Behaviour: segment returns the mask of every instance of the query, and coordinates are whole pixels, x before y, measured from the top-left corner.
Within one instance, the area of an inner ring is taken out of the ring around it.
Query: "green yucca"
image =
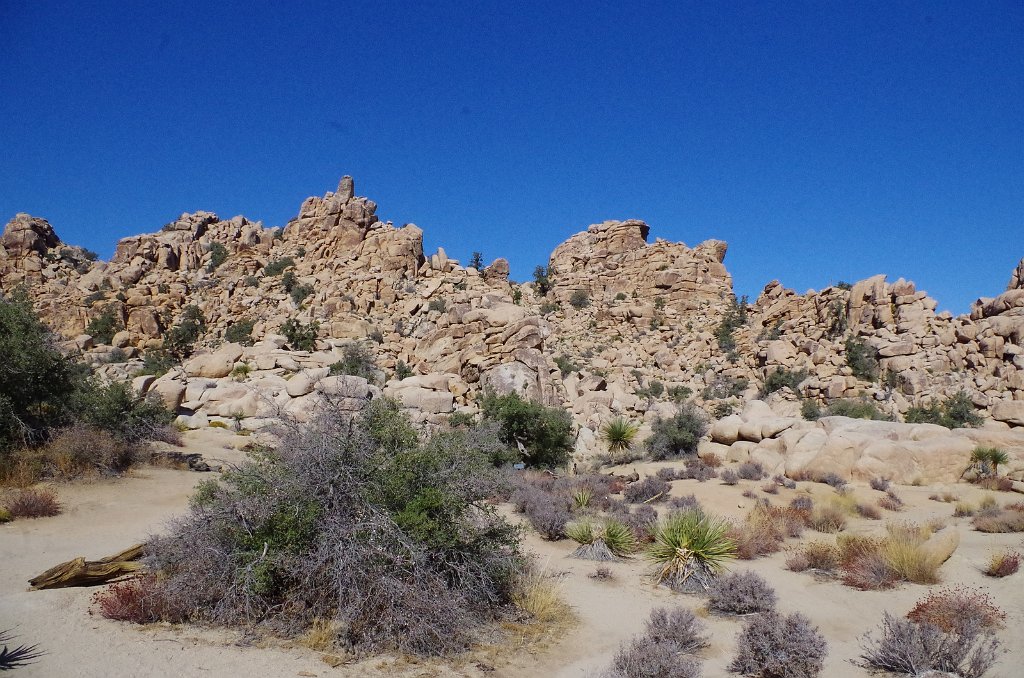
[[[998,475],[998,466],[1009,462],[1009,456],[1004,450],[994,447],[978,447],[973,450],[971,457],[971,462],[982,466],[985,471],[990,467],[993,475]]]
[[[692,510],[673,514],[653,529],[654,541],[648,548],[647,557],[660,568],[655,576],[658,581],[680,590],[706,590],[712,578],[722,571],[728,561],[735,557],[736,545],[728,536],[730,524],[723,519],[707,515],[700,511]]]
[[[631,449],[639,431],[639,426],[621,417],[617,417],[603,424],[601,431],[601,437],[606,443],[612,456],[621,454]]]
[[[576,506],[581,509],[584,509],[588,507],[593,497],[593,491],[588,488],[580,488],[573,493],[573,499]]]
[[[593,523],[587,519],[582,521],[574,522],[570,523],[565,526],[565,532],[566,536],[581,545],[588,545],[593,543],[597,538],[597,534]]]
[[[591,521],[587,520],[571,523],[565,527],[565,532],[568,537],[580,545],[571,555],[578,558],[603,561],[626,556],[634,552],[637,547],[636,539],[631,530],[621,522],[610,518],[602,526],[596,526]]]
[[[610,550],[616,555],[621,557],[626,556],[636,551],[637,545],[636,537],[631,529],[621,522],[610,518],[605,524],[603,530],[602,538]]]

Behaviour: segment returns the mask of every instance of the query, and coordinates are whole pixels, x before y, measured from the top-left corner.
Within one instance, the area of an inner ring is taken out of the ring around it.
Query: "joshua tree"
[[[971,459],[972,464],[980,465],[984,468],[990,467],[993,476],[998,476],[998,465],[1008,463],[1009,457],[1005,451],[999,448],[993,447],[978,447],[972,452]]]

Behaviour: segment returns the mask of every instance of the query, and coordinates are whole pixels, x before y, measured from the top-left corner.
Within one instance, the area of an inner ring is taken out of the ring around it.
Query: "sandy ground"
[[[0,528],[0,629],[14,629],[18,642],[38,643],[47,655],[13,675],[58,677],[201,676],[216,678],[239,676],[499,676],[507,678],[595,676],[606,667],[619,646],[640,631],[651,609],[661,605],[682,605],[698,610],[705,602],[700,597],[674,594],[651,583],[649,566],[640,558],[609,564],[615,579],[600,582],[587,576],[598,565],[566,557],[574,548],[569,542],[547,543],[529,532],[524,540],[557,583],[580,620],[573,628],[545,641],[472,656],[451,662],[422,662],[388,658],[331,668],[321,654],[299,646],[253,646],[234,633],[159,625],[140,627],[110,621],[88,613],[94,588],[30,592],[26,580],[55,564],[80,555],[95,558],[114,553],[159,531],[168,519],[184,511],[194,485],[209,475],[147,467],[124,479],[59,486],[58,490],[66,512],[53,518],[15,521]],[[861,592],[810,574],[786,571],[785,552],[757,560],[735,562],[733,570],[751,569],[766,577],[777,590],[781,612],[800,611],[812,619],[828,640],[830,649],[823,676],[840,678],[871,675],[850,662],[858,656],[858,637],[879,625],[883,611],[904,615],[930,587],[908,584],[887,592]],[[979,569],[996,547],[1022,547],[1022,535],[987,535],[971,530],[968,519],[951,519],[953,505],[929,500],[928,495],[949,489],[962,498],[976,501],[985,493],[970,486],[898,488],[908,507],[898,514],[886,513],[884,519],[924,521],[933,516],[949,517],[947,529],[959,532],[960,546],[941,571],[944,583],[984,587],[1008,614],[1001,636],[1008,651],[990,675],[1008,678],[1024,675],[1024,644],[1017,631],[1024,623],[1024,573],[999,580],[985,577]],[[695,494],[707,509],[729,517],[742,518],[755,501],[741,496],[743,489],[756,489],[764,483],[745,482],[730,488],[715,482],[674,481],[673,495]],[[703,652],[705,677],[725,676],[742,619],[706,616],[713,643]],[[238,449],[247,439],[214,430],[188,435],[187,451],[199,451],[208,459],[233,462],[243,458]],[[782,504],[801,491],[824,497],[834,491],[821,484],[801,483],[796,491],[783,490],[771,501]],[[884,521],[851,520],[850,532],[884,531]],[[881,493],[858,486],[857,496],[876,499]],[[665,464],[637,464],[642,476]],[[803,540],[826,537],[809,530]],[[1001,495],[1003,504],[1020,498]]]

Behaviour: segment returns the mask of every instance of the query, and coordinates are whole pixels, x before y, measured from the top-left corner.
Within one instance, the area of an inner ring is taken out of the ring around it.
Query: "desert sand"
[[[192,488],[211,475],[143,466],[125,478],[58,486],[65,513],[55,517],[16,521],[0,527],[0,629],[13,629],[18,642],[38,644],[47,654],[15,675],[28,677],[201,676],[216,678],[239,676],[500,676],[509,678],[594,676],[606,667],[619,646],[639,632],[651,609],[661,605],[681,605],[700,610],[705,600],[698,596],[676,594],[651,582],[649,565],[640,557],[608,564],[615,578],[602,581],[588,577],[599,564],[568,557],[574,546],[570,541],[545,542],[526,529],[523,542],[558,584],[577,617],[576,625],[530,643],[480,651],[448,661],[388,657],[330,667],[321,653],[293,644],[251,640],[233,632],[165,625],[137,626],[111,621],[89,612],[94,587],[30,592],[26,580],[54,564],[81,555],[94,558],[113,553],[160,531],[167,521],[185,511]],[[909,584],[881,592],[858,591],[813,574],[786,571],[786,551],[752,561],[735,561],[732,570],[753,570],[763,575],[777,590],[781,612],[801,611],[817,624],[830,645],[823,675],[840,678],[871,675],[850,662],[858,656],[858,637],[879,625],[883,611],[904,615],[931,587]],[[896,488],[907,505],[901,513],[886,512],[882,521],[852,519],[849,532],[883,531],[886,520],[924,521],[940,515],[960,537],[959,548],[941,569],[942,583],[983,587],[1008,615],[1000,636],[1007,651],[990,675],[1011,678],[1024,672],[1024,648],[1017,630],[1024,624],[1024,573],[998,580],[985,577],[980,569],[993,549],[1023,546],[1020,534],[988,535],[973,530],[967,518],[952,518],[953,505],[927,499],[932,493],[946,491],[976,502],[986,492],[962,483],[949,486]],[[761,482],[742,481],[736,486],[685,480],[673,482],[672,495],[694,494],[708,510],[739,520],[755,502],[740,495],[746,488],[760,493]],[[705,676],[725,676],[742,619],[704,615],[713,643],[703,652]],[[188,433],[186,451],[199,451],[210,461],[237,463],[246,440],[221,430]],[[801,482],[796,490],[781,489],[771,502],[783,504],[802,491],[821,497],[834,491],[826,485]],[[643,476],[673,462],[630,464]],[[861,484],[854,491],[865,498],[880,494]],[[808,530],[801,540],[830,538]],[[1019,497],[1005,493],[997,498],[1005,504]],[[790,550],[799,540],[788,540]]]

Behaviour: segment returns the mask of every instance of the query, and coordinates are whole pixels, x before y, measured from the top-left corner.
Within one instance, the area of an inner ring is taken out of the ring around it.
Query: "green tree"
[[[537,294],[541,296],[546,296],[551,288],[551,283],[549,275],[549,269],[542,265],[538,265],[533,272],[534,283]]]
[[[501,438],[508,445],[520,449],[524,460],[529,466],[546,467],[561,467],[568,463],[574,447],[572,420],[568,412],[558,408],[547,407],[537,402],[525,400],[515,392],[502,396],[488,393],[483,397],[482,406],[484,419],[498,422],[501,427]]]
[[[483,266],[482,253],[475,250],[472,254],[469,264],[469,267],[473,268],[479,271],[483,270]]]

